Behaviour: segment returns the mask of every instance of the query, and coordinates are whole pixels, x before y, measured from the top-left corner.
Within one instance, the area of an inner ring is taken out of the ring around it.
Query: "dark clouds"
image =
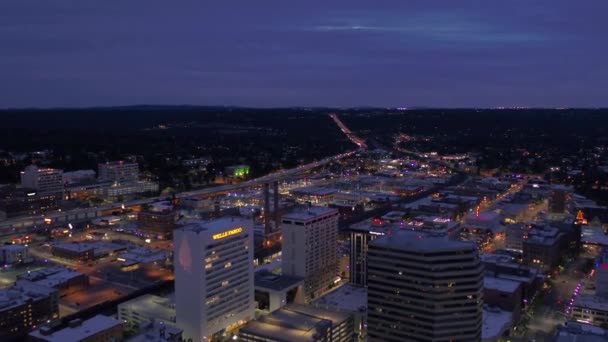
[[[220,2],[186,0],[174,2],[156,0],[140,1],[23,0],[0,2],[0,107],[120,105],[131,104],[217,104],[267,106],[309,105],[350,106],[365,105],[388,106],[608,106],[608,45],[606,39],[608,24],[604,19],[608,4],[603,0],[580,2],[555,0],[539,1],[309,1],[244,1]]]

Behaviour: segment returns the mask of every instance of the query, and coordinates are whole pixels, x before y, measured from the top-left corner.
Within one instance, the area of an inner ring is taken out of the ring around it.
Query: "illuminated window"
[[[213,265],[212,263],[209,263],[205,265],[205,269],[207,270],[211,269]]]
[[[224,266],[224,268],[228,268],[232,266],[232,263],[231,262],[227,262]]]

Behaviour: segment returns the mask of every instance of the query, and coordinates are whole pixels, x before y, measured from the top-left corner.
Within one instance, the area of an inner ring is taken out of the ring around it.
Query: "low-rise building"
[[[51,251],[52,255],[63,258],[70,259],[86,261],[94,258],[94,248],[91,244],[73,243],[68,243],[64,244],[59,244],[51,246]]]
[[[251,321],[239,330],[238,340],[248,342],[282,342],[286,341],[295,342],[324,342],[328,341],[337,342],[352,342],[355,338],[353,319],[352,315],[342,312],[331,311],[304,305],[291,305],[280,309],[268,315],[263,316],[257,320]]]
[[[135,197],[135,195],[149,193],[157,193],[159,190],[159,184],[155,182],[147,181],[141,180],[143,181],[136,181],[121,183],[115,183],[108,187],[104,188],[103,196],[107,199],[112,201],[125,200],[130,199]]]
[[[0,289],[0,341],[8,340],[24,336],[34,327],[50,319],[57,317],[58,313],[58,291],[52,288],[18,280],[13,286],[6,288]]]
[[[144,234],[155,238],[166,239],[171,239],[175,227],[176,213],[173,209],[166,209],[164,210],[149,210],[138,212],[138,230]]]
[[[62,296],[79,291],[89,286],[89,279],[88,275],[69,269],[61,267],[49,267],[47,268],[35,271],[29,271],[25,273],[17,275],[17,279],[24,281],[31,282],[38,285],[44,286],[58,290],[60,296]]]
[[[166,325],[174,324],[176,320],[176,313],[174,299],[162,297],[150,294],[146,294],[136,298],[129,300],[118,305],[118,319],[124,323],[125,330],[130,331],[139,331],[148,324],[153,321],[162,322]]]
[[[508,331],[513,327],[514,321],[512,312],[502,310],[496,307],[490,307],[484,304],[483,315],[482,329],[481,333],[482,337],[481,342],[495,342],[502,341],[501,337],[508,335]]]
[[[602,328],[588,324],[584,324],[579,322],[568,321],[562,325],[558,326],[557,330],[551,341],[552,342],[608,342],[608,331]]]
[[[104,315],[97,315],[90,319],[86,320],[77,319],[69,322],[67,327],[57,330],[47,326],[44,326],[39,329],[32,332],[28,335],[28,340],[34,342],[65,342],[69,341],[94,342],[123,341],[123,327],[121,321]]]
[[[29,249],[26,245],[14,244],[12,245],[6,245],[0,246],[0,263],[4,265],[9,265],[26,263],[32,261],[29,255]]]
[[[522,286],[522,307],[526,308],[541,288],[544,281],[544,278],[537,268],[520,264],[514,261],[513,257],[501,254],[482,254],[480,257],[485,270],[485,276],[491,277],[519,282]]]
[[[174,326],[166,324],[162,321],[155,321],[148,322],[148,323],[142,326],[135,336],[127,339],[126,342],[183,342],[183,330]]]
[[[127,249],[127,246],[112,243],[97,241],[99,242],[85,243],[79,242],[61,243],[55,244],[51,246],[51,253],[55,256],[67,259],[85,261],[92,260],[116,253]]]
[[[522,302],[523,288],[522,283],[512,280],[486,276],[484,278],[484,304],[497,307],[503,310],[512,312],[514,321],[518,321],[522,310]]]
[[[328,204],[334,202],[337,189],[320,187],[304,187],[290,190],[290,194],[300,201],[303,202],[309,202],[313,204]]]
[[[575,320],[579,322],[591,324],[599,326],[606,324],[608,324],[608,299],[602,297],[590,295],[580,295],[576,297],[572,306],[571,317]]]
[[[17,188],[14,186],[7,186],[0,188],[0,215],[6,218],[28,215],[35,215],[43,213],[49,210],[57,209],[60,196],[51,196],[43,194],[35,189],[25,188]]]
[[[394,186],[392,189],[392,193],[404,197],[408,197],[413,196],[420,193],[424,191],[424,187],[416,185],[400,185],[398,186]]]
[[[267,271],[263,270],[255,273],[254,277],[255,293],[256,309],[264,313],[270,313],[283,307],[290,304],[300,304],[304,303],[303,292],[304,278],[300,277],[284,275],[277,275]]]

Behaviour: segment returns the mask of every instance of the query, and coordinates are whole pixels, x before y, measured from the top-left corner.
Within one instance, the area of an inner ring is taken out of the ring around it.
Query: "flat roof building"
[[[58,313],[58,293],[55,289],[44,286],[18,280],[12,287],[0,289],[0,339],[2,341],[26,335],[30,329],[50,319],[57,317]]]
[[[481,341],[483,293],[483,270],[475,244],[448,239],[445,235],[399,230],[383,236],[369,243],[368,256],[368,342],[436,341]]]
[[[299,208],[282,216],[282,268],[283,274],[304,278],[304,296],[307,301],[322,294],[328,288],[333,285],[338,275],[338,220],[339,214],[336,209],[325,207],[312,206],[307,208]]]
[[[63,171],[61,170],[49,168],[39,168],[34,165],[30,165],[21,172],[21,183],[23,187],[37,190],[41,195],[58,196],[60,199],[64,190],[63,175]]]
[[[34,331],[29,334],[29,340],[35,342],[66,342],[70,341],[93,342],[122,341],[123,337],[122,321],[103,315],[97,315],[90,319],[84,321],[77,319],[69,322],[68,327],[54,331],[51,328],[44,326],[39,329]]]
[[[257,309],[267,312],[272,312],[288,304],[300,304],[304,301],[302,288],[304,283],[304,278],[285,275],[277,275],[266,270],[262,270],[255,273],[255,298],[257,305]]]
[[[139,177],[139,167],[137,163],[128,162],[122,161],[115,161],[103,163],[98,164],[98,169],[99,173],[98,177],[100,181],[106,181],[122,183],[123,182],[137,181]]]
[[[125,330],[138,331],[147,324],[152,321],[159,321],[176,323],[176,313],[174,300],[150,294],[146,294],[139,297],[129,300],[118,305],[118,319],[125,323]]]
[[[557,331],[550,342],[608,342],[608,331],[602,328],[588,324],[581,323],[579,322],[569,321],[557,327]]]
[[[355,338],[352,315],[346,313],[322,309],[304,305],[291,305],[280,309],[268,315],[263,316],[257,320],[249,322],[247,325],[240,329],[238,340],[246,342],[323,342],[329,341],[336,342],[352,342]]]
[[[251,221],[238,218],[226,217],[212,221],[202,221],[189,224],[174,231],[174,249],[176,310],[177,326],[182,329],[184,338],[195,341],[214,340],[214,335],[230,332],[254,316],[253,232]]]

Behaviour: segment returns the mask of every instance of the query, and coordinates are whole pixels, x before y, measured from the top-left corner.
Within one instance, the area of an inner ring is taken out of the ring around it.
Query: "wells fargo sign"
[[[217,240],[221,239],[234,235],[241,233],[244,230],[240,227],[237,228],[213,235],[212,238],[213,240]]]

